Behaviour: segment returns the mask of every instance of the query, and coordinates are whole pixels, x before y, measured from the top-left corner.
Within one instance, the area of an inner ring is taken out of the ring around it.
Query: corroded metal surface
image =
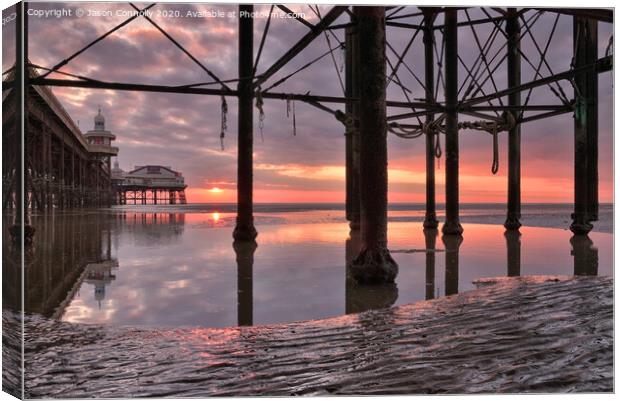
[[[28,397],[81,397],[285,395],[525,392],[611,391],[613,384],[612,352],[613,340],[613,280],[605,277],[518,277],[481,281],[479,289],[453,296],[387,309],[323,320],[270,326],[217,329],[188,328],[163,330],[74,325],[29,317],[26,323],[26,391]]]

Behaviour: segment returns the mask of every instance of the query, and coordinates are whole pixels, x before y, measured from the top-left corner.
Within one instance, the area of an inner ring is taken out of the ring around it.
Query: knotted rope
[[[224,146],[224,142],[225,134],[227,130],[227,119],[228,107],[225,96],[221,96],[221,130],[220,137],[221,149],[223,152],[225,148]]]
[[[261,87],[259,86],[256,91],[255,98],[256,96],[256,101],[255,105],[259,112],[259,129],[261,138],[261,142],[264,142],[263,131],[265,115],[263,107],[264,105],[264,101],[262,95]]]
[[[613,48],[613,35],[611,35],[609,39],[609,41],[605,51],[605,56],[607,57],[611,55],[611,52]]]
[[[291,96],[288,96],[286,100],[287,110],[286,109],[286,114],[287,118],[290,118],[291,112],[291,108],[292,110],[293,126],[293,136],[296,136],[296,121],[295,106],[295,102],[292,98]]]
[[[467,121],[458,123],[458,129],[470,129],[488,132],[488,133],[492,135],[493,141],[493,157],[491,171],[494,176],[499,170],[499,145],[498,136],[499,132],[511,130],[516,124],[516,120],[514,116],[511,112],[505,112],[501,115],[503,121],[499,122],[495,121],[477,121],[469,122]]]
[[[340,110],[336,110],[335,115],[336,119],[340,122],[345,126],[345,136],[352,135],[356,131],[357,127],[356,121],[352,114],[348,113],[346,114]]]
[[[496,174],[499,170],[499,145],[498,134],[503,131],[510,131],[516,124],[516,118],[511,112],[504,112],[502,116],[502,121],[489,121],[485,120],[475,121],[464,121],[457,124],[457,129],[469,129],[487,132],[492,135],[493,145],[493,157],[491,169],[492,174]],[[445,125],[442,124],[446,117],[445,113],[440,115],[437,119],[429,123],[423,123],[421,127],[407,128],[395,122],[388,124],[388,131],[402,138],[410,139],[433,133],[435,139],[434,150],[434,154],[437,159],[441,159],[442,151],[440,141],[440,133],[445,133]]]

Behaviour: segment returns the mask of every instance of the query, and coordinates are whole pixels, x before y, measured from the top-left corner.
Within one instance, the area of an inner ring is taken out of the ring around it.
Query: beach
[[[28,397],[86,398],[91,397],[188,397],[270,395],[274,396],[363,394],[370,395],[391,394],[611,392],[613,387],[612,279],[606,278],[537,277],[533,278],[508,278],[486,283],[479,289],[453,296],[409,305],[324,320],[271,326],[215,329],[182,329],[154,330],[123,328],[115,329],[27,319],[26,328],[31,336],[27,346],[26,380]]]

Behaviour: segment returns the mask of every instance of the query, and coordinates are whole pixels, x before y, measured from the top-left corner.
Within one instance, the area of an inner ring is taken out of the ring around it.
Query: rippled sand
[[[611,392],[613,384],[613,280],[605,277],[517,277],[480,280],[478,289],[439,299],[330,319],[278,325],[219,329],[141,329],[69,324],[31,317],[26,322],[26,397],[94,397],[173,396],[177,397],[239,395],[478,393],[553,392]]]

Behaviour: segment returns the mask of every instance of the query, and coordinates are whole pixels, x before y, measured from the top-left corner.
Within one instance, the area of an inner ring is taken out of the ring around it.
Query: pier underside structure
[[[116,194],[115,204],[124,205],[142,205],[151,204],[155,205],[159,204],[163,205],[168,204],[172,205],[177,204],[186,204],[185,187],[159,187],[135,185],[130,186],[128,185],[117,188],[115,192]]]
[[[60,209],[110,206],[112,199],[110,169],[110,156],[103,153],[93,152],[93,146],[89,145],[79,129],[47,87],[30,85],[26,97],[28,114],[26,124],[29,133],[25,137],[25,182],[24,203],[26,207],[40,212]],[[21,113],[16,113],[15,90],[9,89],[3,93],[3,159],[4,166],[3,185],[3,210],[15,208],[16,199],[16,183],[20,181],[16,175],[16,169],[12,168],[19,159],[20,152],[15,152],[14,142],[18,141],[18,132],[15,127]]]
[[[353,230],[360,230],[362,247],[359,257],[352,260],[357,280],[362,282],[393,281],[397,268],[387,249],[387,133],[418,140],[425,150],[426,178],[426,216],[424,228],[438,228],[435,197],[435,159],[445,155],[445,221],[441,230],[445,236],[460,236],[463,231],[459,218],[459,136],[464,133],[478,132],[492,139],[492,173],[499,171],[498,135],[508,135],[506,230],[518,230],[520,226],[521,188],[521,135],[528,123],[560,115],[574,119],[574,211],[570,228],[576,234],[587,234],[598,217],[598,74],[612,70],[612,37],[603,55],[598,52],[598,24],[613,24],[613,11],[602,9],[507,8],[305,6],[309,14],[289,21],[303,31],[300,38],[277,59],[266,62],[268,67],[258,70],[274,9],[291,12],[285,5],[271,5],[260,39],[254,37],[253,5],[240,5],[238,12],[238,77],[218,77],[208,68],[209,60],[199,60],[168,32],[146,14],[133,16],[52,66],[35,66],[42,74],[25,80],[25,88],[47,86],[187,94],[238,98],[237,223],[233,236],[237,241],[253,241],[257,234],[253,221],[253,107],[273,99],[304,102],[342,122],[346,145],[346,214]],[[154,85],[126,82],[106,82],[81,76],[66,80],[61,69],[81,54],[135,19],[145,19],[203,71],[209,81],[181,86]],[[321,96],[312,88],[294,93],[278,92],[277,87],[328,55],[335,63],[334,85],[342,84],[343,96]],[[558,67],[557,59],[550,63],[549,49],[557,44],[556,28],[561,19],[571,19],[573,27],[572,54]],[[28,21],[22,3],[18,4],[17,58],[26,66],[28,33],[20,30]],[[324,54],[295,69],[291,63],[318,39],[325,40],[327,48]],[[2,91],[17,87],[17,103],[32,93],[29,89],[23,91],[17,82],[5,80]],[[423,49],[423,67],[415,67],[412,50],[419,42]],[[345,49],[343,78],[334,54]],[[142,8],[129,3],[137,11],[153,10],[155,3]],[[33,177],[26,174],[26,188],[33,186]],[[27,147],[34,134],[26,126]],[[20,188],[19,179],[9,185]],[[22,209],[27,223],[28,207]],[[469,51],[462,52],[466,39]],[[551,30],[538,29],[542,24]]]

